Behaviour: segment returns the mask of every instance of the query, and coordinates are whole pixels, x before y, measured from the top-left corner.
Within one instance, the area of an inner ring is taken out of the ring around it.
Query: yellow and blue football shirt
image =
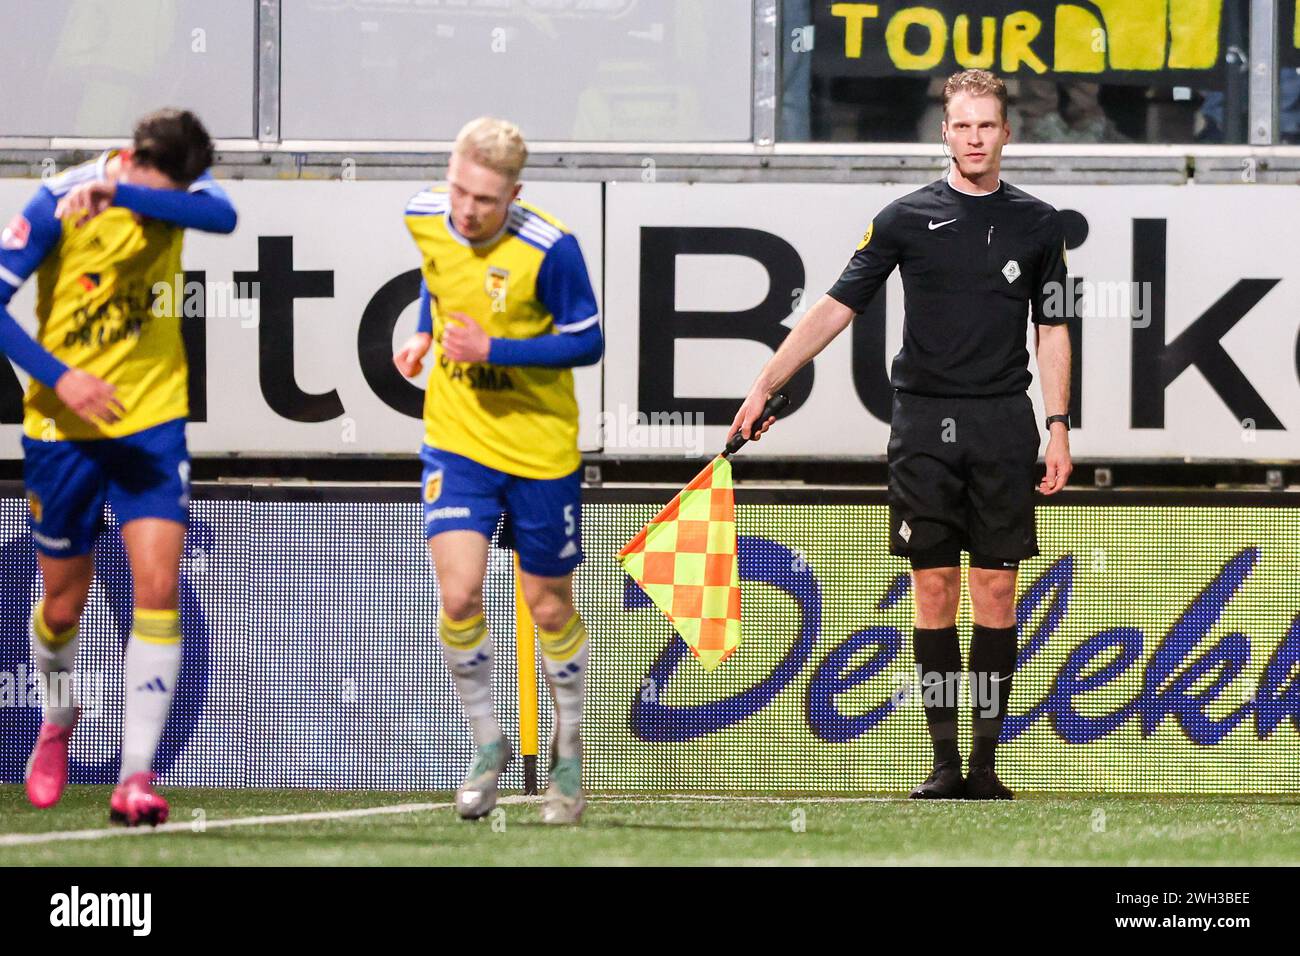
[[[141,216],[117,204],[81,225],[54,217],[57,201],[78,185],[105,177],[105,166],[114,153],[110,150],[94,161],[70,169],[46,182],[21,214],[0,234],[0,303],[5,303],[34,270],[37,277],[37,329],[34,361],[23,362],[16,350],[4,349],[33,375],[25,397],[24,434],[47,441],[119,438],[187,415],[187,366],[179,319],[182,297],[174,293],[183,286],[182,247],[184,227],[170,222]],[[67,408],[54,392],[54,383],[68,365],[112,383],[125,412],[116,423],[86,422]],[[210,175],[205,173],[189,190],[221,192]]]
[[[546,335],[579,333],[599,324],[595,297],[577,240],[559,221],[530,204],[514,202],[498,235],[473,243],[457,233],[450,219],[449,195],[445,190],[423,190],[408,203],[404,219],[421,253],[423,282],[428,291],[428,311],[421,314],[419,328],[432,333],[435,342],[424,407],[426,445],[462,456],[499,471],[524,478],[553,479],[572,474],[582,462],[577,445],[578,411],[571,368],[453,362],[442,353],[441,337],[450,313],[461,312],[471,316],[492,338],[529,339]]]

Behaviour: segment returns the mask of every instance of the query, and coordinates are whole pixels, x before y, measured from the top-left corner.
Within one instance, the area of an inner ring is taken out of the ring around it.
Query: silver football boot
[[[587,803],[581,787],[581,759],[576,757],[553,759],[549,775],[549,784],[545,794],[542,809],[543,823],[557,825],[570,825],[578,823]]]
[[[508,738],[503,736],[498,740],[477,748],[475,758],[461,787],[457,789],[455,797],[456,810],[463,819],[477,819],[491,812],[497,804],[499,775],[505,770],[513,754],[513,748]]]

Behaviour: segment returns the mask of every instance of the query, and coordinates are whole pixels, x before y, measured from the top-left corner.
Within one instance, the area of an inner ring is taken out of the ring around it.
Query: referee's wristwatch
[[[1061,414],[1057,415],[1052,415],[1047,417],[1045,423],[1046,430],[1050,432],[1051,426],[1055,423],[1062,423],[1066,426],[1067,433],[1070,429],[1070,418],[1068,414]]]

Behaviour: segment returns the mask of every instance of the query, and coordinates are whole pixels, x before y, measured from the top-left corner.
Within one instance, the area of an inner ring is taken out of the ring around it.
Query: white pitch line
[[[166,823],[155,827],[124,827],[36,833],[0,834],[0,847],[44,844],[57,842],[107,839],[117,837],[175,833],[201,834],[212,829],[337,820],[421,812],[451,808],[454,802],[400,804],[347,810],[220,819],[204,821],[199,829],[195,821]],[[821,796],[817,797],[668,793],[664,794],[592,796],[593,803],[632,803],[649,804],[660,803],[739,802],[800,805],[807,804],[895,802],[903,798],[871,796]],[[516,795],[499,798],[498,804],[513,805],[539,802],[540,797]]]
[[[724,802],[742,802],[784,804],[792,804],[900,802],[904,797],[866,796],[811,796],[735,795],[673,793],[640,796],[634,795],[607,795],[594,797],[592,801],[601,803],[622,802],[657,803]]]
[[[201,834],[211,829],[348,819],[375,816],[421,812],[454,807],[454,802],[401,804],[346,810],[222,819],[204,821],[199,829],[195,827],[196,821],[164,823],[155,827],[141,826],[38,833],[17,833],[0,835],[0,847],[39,844],[66,841],[93,840],[124,836],[147,836],[152,834],[185,833]],[[538,797],[510,796],[500,798],[498,804],[514,804],[536,802]]]

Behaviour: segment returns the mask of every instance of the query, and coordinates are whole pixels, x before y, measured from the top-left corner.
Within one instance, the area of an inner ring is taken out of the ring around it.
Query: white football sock
[[[502,738],[502,731],[493,711],[491,678],[492,656],[492,642],[482,613],[462,621],[455,621],[440,611],[439,620],[439,636],[444,658],[452,674],[458,695],[470,723],[475,746],[482,746]]]
[[[74,683],[75,663],[79,640],[79,626],[75,625],[66,631],[55,635],[44,622],[43,602],[34,608],[29,623],[32,657],[42,678],[41,687],[44,706],[44,720],[65,728],[71,726],[74,720],[77,703]]]
[[[126,648],[124,668],[125,685],[122,756],[119,780],[123,781],[136,773],[151,770],[157,747],[171,707],[182,657],[178,611],[148,610],[136,608],[134,626]]]
[[[562,758],[581,757],[581,726],[588,655],[588,635],[581,617],[575,612],[569,622],[558,633],[538,629],[545,673],[555,706],[555,740],[557,755]]]

